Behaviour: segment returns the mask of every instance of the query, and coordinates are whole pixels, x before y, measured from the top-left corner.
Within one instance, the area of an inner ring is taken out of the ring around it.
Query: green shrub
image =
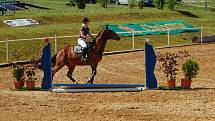
[[[70,0],[71,5],[72,4],[76,4],[75,3],[76,0]]]
[[[199,68],[199,64],[195,61],[191,59],[189,60],[185,63],[182,65],[182,71],[184,72],[185,78],[185,79],[189,80],[193,80],[191,79],[196,77],[195,76],[198,74]]]
[[[163,10],[164,4],[165,4],[165,0],[154,0],[153,2],[156,8],[157,7],[159,9]]]
[[[24,68],[20,66],[16,67],[15,67],[12,72],[14,79],[15,77],[17,81],[21,81],[24,76]]]
[[[128,0],[128,4],[131,9],[132,9],[136,6],[137,2],[137,0]]]
[[[86,5],[86,0],[74,0],[76,4],[79,9],[85,9]]]
[[[145,2],[145,0],[138,0],[138,7],[141,9],[143,9]]]
[[[68,3],[65,5],[71,6],[75,6],[76,4],[75,5],[75,0],[70,0],[69,3]]]
[[[107,4],[109,0],[99,0],[99,1],[101,5],[102,6],[100,7],[107,8]]]
[[[176,5],[176,0],[168,0],[168,7],[170,10],[174,10],[174,6]]]

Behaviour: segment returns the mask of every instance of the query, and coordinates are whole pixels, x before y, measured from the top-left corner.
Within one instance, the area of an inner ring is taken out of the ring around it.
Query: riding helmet
[[[86,17],[84,17],[82,21],[84,23],[89,22],[89,19]]]

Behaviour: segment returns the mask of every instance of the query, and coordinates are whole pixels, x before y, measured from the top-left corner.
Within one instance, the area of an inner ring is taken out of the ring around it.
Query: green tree
[[[110,1],[108,0],[99,0],[99,1],[101,5],[101,7],[106,8],[107,8],[107,3]]]
[[[174,10],[174,6],[176,5],[176,0],[168,0],[168,7],[170,10]]]
[[[156,8],[157,7],[159,9],[163,10],[164,4],[165,4],[165,0],[154,0],[153,2]]]
[[[128,6],[132,9],[136,6],[137,2],[137,0],[128,0]]]
[[[145,0],[138,0],[138,7],[141,9],[143,9],[145,2]]]
[[[75,0],[75,2],[78,8],[81,9],[85,9],[86,5],[86,0]]]

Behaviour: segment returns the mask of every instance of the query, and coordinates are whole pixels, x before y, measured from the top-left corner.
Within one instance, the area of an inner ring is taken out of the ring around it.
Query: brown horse
[[[53,69],[52,70],[52,76],[64,66],[68,66],[68,70],[67,77],[74,82],[76,82],[77,83],[75,79],[72,76],[72,74],[76,66],[79,66],[90,65],[92,70],[92,74],[87,83],[89,83],[93,84],[93,81],[97,71],[96,69],[98,65],[98,63],[102,60],[102,56],[105,49],[106,44],[108,39],[120,40],[120,36],[108,28],[108,25],[106,28],[102,29],[100,33],[97,36],[94,44],[92,49],[88,54],[88,59],[85,61],[81,61],[81,57],[80,55],[75,53],[74,51],[74,47],[70,46],[67,46],[59,51],[56,55],[52,57],[52,62],[54,65]]]

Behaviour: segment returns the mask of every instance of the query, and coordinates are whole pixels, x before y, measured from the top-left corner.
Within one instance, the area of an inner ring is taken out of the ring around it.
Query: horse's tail
[[[52,66],[55,66],[56,62],[57,52],[56,54],[52,56],[51,61],[52,59]]]

